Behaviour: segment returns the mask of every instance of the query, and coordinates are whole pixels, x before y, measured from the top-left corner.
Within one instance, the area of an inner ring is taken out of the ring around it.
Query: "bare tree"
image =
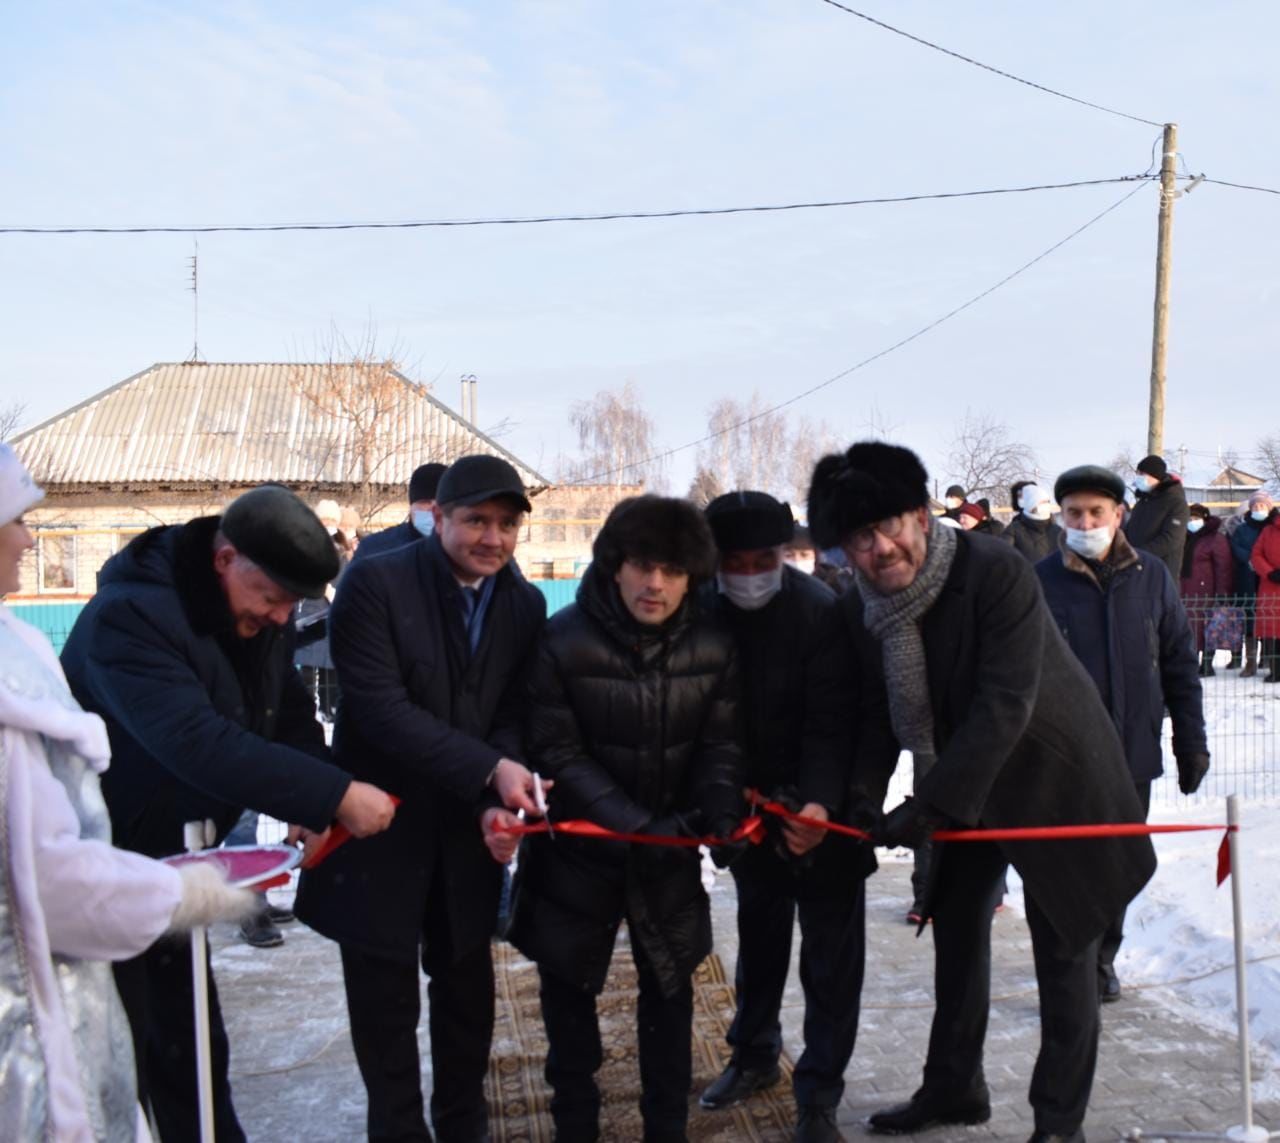
[[[988,414],[977,414],[967,411],[952,440],[947,460],[951,479],[962,485],[970,499],[987,498],[994,504],[1008,504],[1010,485],[1017,480],[1030,478],[1038,466],[1031,447],[1013,439],[1009,427]]]
[[[696,471],[687,494],[687,498],[700,508],[704,508],[713,500],[725,491],[714,473],[700,466]]]
[[[1257,461],[1261,470],[1259,474],[1269,483],[1275,484],[1280,482],[1280,436],[1270,435],[1259,440],[1256,447]]]
[[[1130,442],[1125,442],[1117,445],[1117,449],[1107,466],[1115,473],[1133,473],[1136,469],[1136,464],[1142,459],[1134,445]]]
[[[16,434],[21,425],[27,410],[25,403],[14,401],[0,408],[0,441],[6,441]]]
[[[354,344],[334,329],[320,349],[317,363],[290,366],[289,384],[304,406],[306,430],[299,439],[298,450],[305,457],[315,486],[347,485],[356,487],[354,509],[367,524],[387,505],[402,498],[405,474],[423,455],[448,463],[446,440],[424,438],[424,423],[415,413],[422,403],[422,389],[400,373],[393,355],[378,351],[375,331],[369,330]]]
[[[698,467],[712,474],[721,488],[750,489],[769,492],[785,499],[790,495],[793,481],[790,459],[791,441],[786,413],[770,408],[757,390],[746,403],[725,397],[712,404],[708,416],[708,440],[698,448]]]
[[[806,417],[801,417],[792,435],[789,470],[791,503],[802,508],[807,502],[809,488],[816,463],[824,456],[841,450],[839,440],[826,424],[812,422]]]
[[[590,484],[642,484],[654,491],[665,486],[665,457],[660,456],[655,422],[643,407],[634,385],[629,380],[619,390],[601,390],[591,400],[575,402],[570,409],[569,420],[578,437],[579,456],[561,461],[562,478],[568,482]]]

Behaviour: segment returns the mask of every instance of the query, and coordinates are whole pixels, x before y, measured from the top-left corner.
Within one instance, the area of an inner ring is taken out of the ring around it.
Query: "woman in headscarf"
[[[0,604],[0,1119],[8,1138],[56,1140],[60,1143],[129,1143],[150,1138],[138,1107],[130,1029],[116,992],[108,962],[133,957],[166,933],[242,916],[253,904],[251,893],[229,887],[220,873],[205,865],[177,868],[113,847],[98,778],[110,761],[105,724],[75,703],[48,639]],[[44,496],[9,445],[0,443],[0,598],[18,590],[21,558],[34,544],[22,515]]]

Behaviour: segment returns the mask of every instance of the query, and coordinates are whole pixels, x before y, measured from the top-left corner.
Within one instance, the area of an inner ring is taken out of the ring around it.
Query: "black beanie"
[[[1143,458],[1135,467],[1138,472],[1152,477],[1159,481],[1166,478],[1168,471],[1166,463],[1159,455],[1152,454]]]
[[[946,489],[945,498],[958,498],[962,500],[966,499],[966,492],[964,488],[957,484],[953,484]]]
[[[435,499],[439,481],[447,466],[441,463],[431,462],[419,466],[413,473],[410,479],[408,489],[408,499],[411,504],[420,501],[431,501]]]
[[[808,515],[812,535],[820,548],[835,547],[856,530],[928,504],[927,472],[916,454],[907,448],[878,441],[865,441],[853,444],[845,453],[825,456],[816,465],[809,492]]]
[[[318,599],[324,596],[325,588],[339,573],[339,560],[334,542],[311,508],[289,490],[278,484],[266,484],[243,493],[226,508],[220,521],[220,531],[233,546],[287,592],[303,598]]]
[[[794,537],[795,525],[790,507],[766,493],[757,491],[735,491],[717,497],[706,506],[705,513],[719,552],[756,550],[784,545]]]

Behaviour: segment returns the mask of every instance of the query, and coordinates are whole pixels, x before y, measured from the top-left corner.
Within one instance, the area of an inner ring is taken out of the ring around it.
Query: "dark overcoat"
[[[345,845],[301,878],[295,910],[304,921],[328,937],[385,957],[410,961],[417,956],[431,899],[426,957],[446,964],[490,939],[496,919],[503,870],[485,849],[478,821],[492,771],[501,757],[520,759],[528,667],[545,617],[545,599],[538,590],[514,575],[509,564],[496,574],[478,648],[471,653],[463,626],[461,590],[437,535],[372,559],[351,563],[330,612],[332,648],[342,693],[334,735],[334,758],[352,774],[403,799],[389,830]]]
[[[113,760],[102,781],[116,844],[156,857],[183,851],[183,823],[212,818],[221,841],[246,807],[319,830],[330,824],[351,778],[331,763],[312,700],[293,669],[293,626],[265,629],[249,641],[238,637],[211,559],[220,517],[205,517],[183,525],[152,528],[135,539],[101,568],[97,593],[79,615],[60,659],[77,702],[105,719]]]
[[[1182,555],[1187,536],[1186,527],[1189,517],[1189,507],[1182,482],[1173,476],[1167,476],[1149,491],[1136,493],[1136,502],[1123,527],[1129,541],[1134,548],[1149,552],[1162,560],[1176,582],[1180,576]]]
[[[1086,562],[1074,552],[1060,551],[1035,566],[1048,606],[1059,630],[1094,682],[1121,737],[1130,772],[1135,781],[1152,781],[1163,773],[1161,733],[1166,704],[1171,716],[1175,757],[1207,752],[1201,688],[1195,649],[1185,608],[1163,562],[1131,547],[1121,534],[1117,534],[1112,559],[1114,570],[1105,591]]]
[[[1143,813],[1126,766],[1121,742],[1092,682],[1053,624],[1032,567],[1008,545],[987,537],[960,534],[952,567],[936,602],[921,621],[938,757],[915,791],[918,798],[963,827],[997,828],[1143,821]],[[1157,861],[1149,837],[998,843],[1059,935],[1070,948],[1082,948],[1099,935],[1151,877]],[[855,589],[842,599],[866,691],[879,691],[882,700],[863,708],[854,777],[871,793],[882,795],[897,760],[898,749],[888,719],[881,646],[864,625],[862,598]]]
[[[1251,596],[1257,594],[1259,578],[1250,562],[1254,545],[1269,521],[1255,521],[1250,514],[1246,514],[1228,534],[1228,539],[1236,570],[1234,589],[1237,595]]]
[[[361,560],[405,547],[424,538],[411,521],[407,520],[365,537],[357,544],[352,561]]]
[[[1001,535],[1001,539],[1010,544],[1033,565],[1057,550],[1062,529],[1053,519],[1035,520],[1018,511]]]
[[[742,767],[737,708],[738,678],[732,636],[715,618],[702,613],[691,598],[661,627],[645,627],[630,618],[612,581],[592,567],[580,587],[576,603],[558,612],[548,623],[533,675],[528,745],[531,764],[556,783],[551,803],[552,821],[584,818],[618,832],[645,832],[654,821],[680,812],[700,831],[736,825],[742,815]],[[701,883],[698,851],[560,836],[528,838],[522,853],[510,940],[544,969],[592,994],[601,990],[623,916],[651,961],[664,994],[673,994],[711,949],[709,902]]]

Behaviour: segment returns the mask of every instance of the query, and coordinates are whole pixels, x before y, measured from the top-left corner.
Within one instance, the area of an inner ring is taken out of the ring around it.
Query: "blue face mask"
[[[430,537],[434,531],[434,519],[433,512],[429,510],[412,509],[411,514],[411,521],[414,528],[424,537]]]

